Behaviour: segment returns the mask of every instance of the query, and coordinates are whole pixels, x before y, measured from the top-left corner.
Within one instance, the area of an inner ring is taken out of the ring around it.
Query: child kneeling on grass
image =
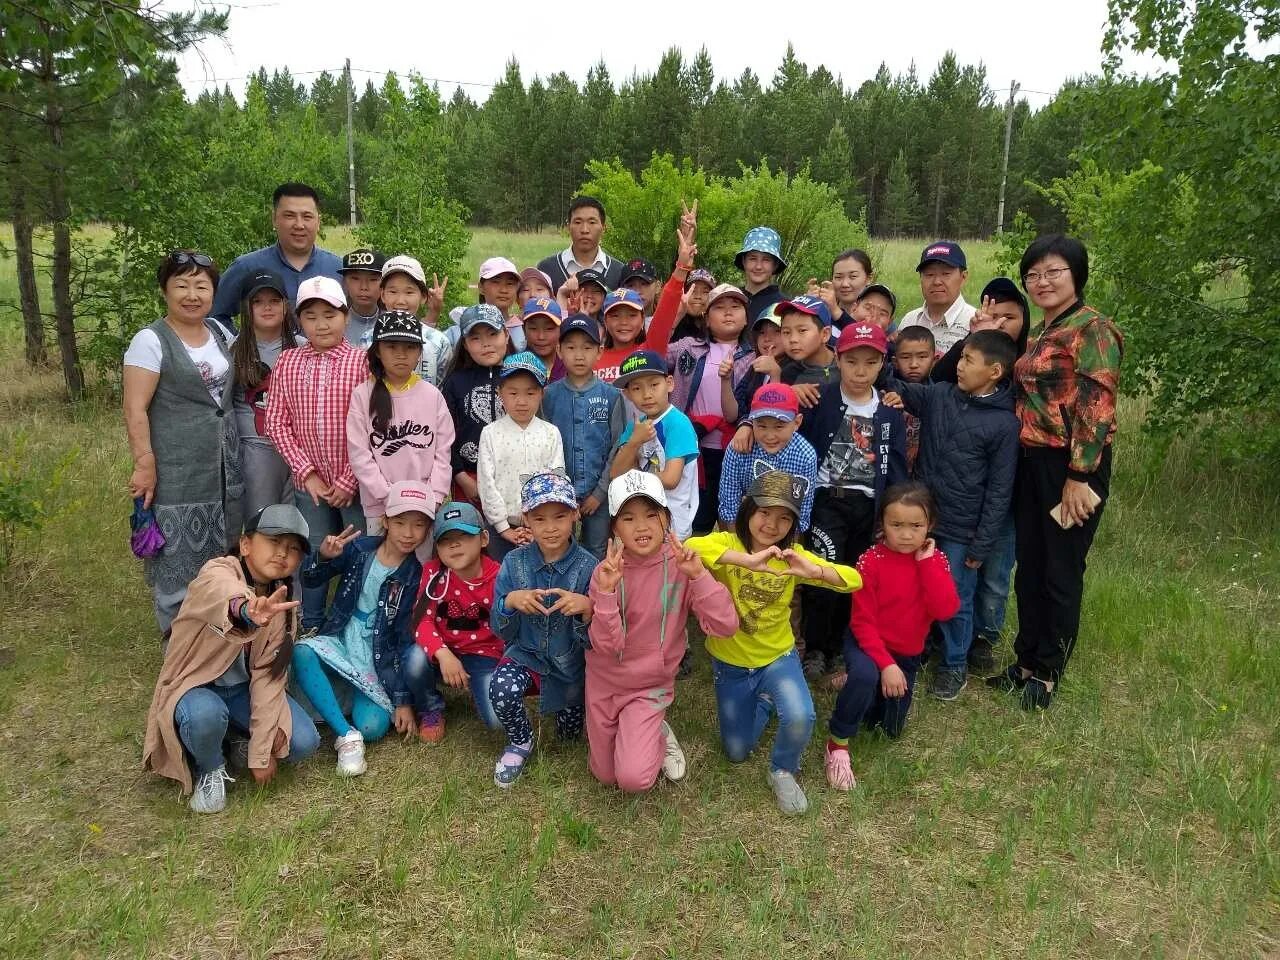
[[[143,766],[180,783],[184,793],[191,792],[190,808],[197,813],[216,813],[225,809],[227,775],[222,743],[231,728],[249,737],[247,765],[256,782],[264,785],[276,775],[278,758],[294,763],[317,750],[320,738],[308,714],[286,694],[287,670],[297,630],[296,600],[292,599],[292,579],[307,551],[308,527],[300,512],[292,505],[270,505],[250,519],[239,542],[238,555],[208,560],[191,584],[173,624],[169,645],[148,713]]]
[[[591,646],[586,653],[586,718],[591,772],[604,784],[615,784],[626,792],[644,792],[654,784],[659,770],[671,781],[681,780],[687,772],[684,753],[664,714],[674,699],[675,679],[687,646],[685,621],[693,611],[704,633],[729,635],[738,629],[738,618],[729,590],[707,573],[699,556],[673,534],[664,486],[656,476],[632,469],[610,483],[608,493],[613,536],[603,562],[596,569],[589,588],[594,612],[589,631]]]
[[[326,588],[333,577],[342,576],[327,619],[319,633],[302,638],[292,654],[298,686],[335,734],[338,776],[359,776],[366,771],[364,742],[380,740],[394,724],[396,731],[407,735],[415,730],[414,699],[404,665],[410,647],[416,649],[410,626],[422,568],[415,552],[430,534],[436,495],[420,481],[402,481],[392,484],[385,503],[384,535],[366,538],[349,526],[338,535],[327,536],[301,575],[305,586]],[[345,712],[338,699],[338,691],[350,698],[350,710]]]
[[[726,585],[733,595],[740,623],[734,634],[707,637],[706,645],[711,657],[722,745],[731,762],[743,762],[759,741],[772,713],[777,713],[779,726],[771,752],[769,779],[782,813],[799,814],[807,810],[807,799],[795,777],[813,729],[816,713],[797,653],[790,622],[791,601],[797,582],[849,594],[862,584],[854,568],[829,562],[795,545],[802,502],[807,492],[805,481],[777,469],[759,475],[749,487],[732,531],[687,540],[686,545],[698,553],[715,578]]]

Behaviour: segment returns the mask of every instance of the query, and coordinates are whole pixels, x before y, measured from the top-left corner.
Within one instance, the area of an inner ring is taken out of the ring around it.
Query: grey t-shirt
[[[261,438],[255,422],[255,407],[260,415],[264,415],[267,401],[267,391],[260,389],[253,391],[253,397],[248,397],[243,387],[237,385],[234,397],[233,406],[238,431],[241,440]],[[266,342],[259,341],[257,345],[260,360],[269,368],[273,369],[282,351],[282,339]]]
[[[360,315],[353,308],[348,310],[348,319],[344,338],[353,346],[361,349],[363,343],[367,344],[371,336],[372,329],[379,314],[377,310],[371,315],[367,317]]]

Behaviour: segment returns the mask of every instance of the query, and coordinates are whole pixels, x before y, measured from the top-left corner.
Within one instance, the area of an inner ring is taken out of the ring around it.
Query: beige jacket
[[[174,720],[177,702],[188,690],[211,683],[229,668],[246,642],[246,666],[249,672],[251,711],[248,762],[250,768],[266,768],[277,729],[285,731],[286,743],[277,756],[285,757],[291,732],[291,715],[286,696],[287,672],[273,678],[269,670],[284,637],[286,618],[279,615],[264,627],[248,633],[232,626],[228,607],[234,597],[252,598],[253,588],[246,582],[239,560],[221,556],[207,562],[190,585],[186,597],[172,625],[171,638],[148,712],[143,767],[181,783],[185,794],[192,792],[192,776]]]

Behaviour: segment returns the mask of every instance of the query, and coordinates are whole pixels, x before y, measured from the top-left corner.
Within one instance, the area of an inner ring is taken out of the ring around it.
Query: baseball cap
[[[745,293],[735,285],[727,283],[721,283],[713,288],[709,293],[707,306],[708,310],[715,302],[725,297],[731,297],[736,299],[744,304],[748,304],[749,299]]]
[[[466,308],[459,319],[458,324],[462,336],[466,336],[479,325],[487,325],[496,330],[503,330],[506,326],[506,321],[500,310],[491,304],[475,304]]]
[[[272,504],[261,509],[246,521],[244,528],[244,534],[260,533],[266,535],[279,535],[290,534],[303,540],[304,550],[309,551],[309,526],[300,511],[291,504]]]
[[[882,354],[887,354],[888,346],[886,333],[877,324],[857,323],[847,325],[840,334],[836,347],[837,355],[858,347],[869,347],[876,350]]]
[[[562,323],[563,313],[557,301],[549,298],[538,298],[526,301],[522,310],[522,321],[526,321],[534,317],[543,316],[550,318],[558,326]]]
[[[539,281],[545,284],[550,290],[554,287],[548,274],[536,267],[528,267],[519,272],[519,279],[522,284],[532,281]]]
[[[752,397],[748,419],[755,420],[764,417],[772,417],[785,422],[792,422],[799,413],[799,404],[797,396],[790,385],[779,383],[766,383],[757,389]]]
[[[685,281],[684,287],[687,291],[694,283],[699,282],[706,283],[711,289],[717,286],[715,277],[710,271],[703,268],[698,268],[689,272]]]
[[[595,284],[603,291],[608,293],[609,289],[605,280],[603,274],[593,268],[586,268],[578,271],[575,275],[577,279],[579,288],[589,283]]]
[[[526,514],[539,506],[549,503],[561,503],[573,509],[579,508],[573,485],[569,478],[562,473],[548,471],[534,475],[523,481],[521,489],[521,511]]]
[[[885,297],[890,302],[891,313],[896,312],[897,306],[896,298],[892,291],[885,285],[877,283],[872,283],[863,289],[855,298],[855,302],[860,301],[866,297],[874,294],[878,294]]]
[[[778,303],[779,316],[789,311],[797,311],[817,318],[821,327],[828,327],[832,325],[832,319],[829,307],[821,298],[809,295],[802,295]]]
[[[518,373],[526,373],[532,375],[541,387],[546,385],[547,371],[545,365],[537,355],[530,351],[522,351],[506,357],[502,363],[500,375],[501,380]]]
[[[263,290],[272,290],[279,294],[282,298],[287,299],[282,278],[276,273],[269,271],[258,271],[246,279],[242,287],[241,299],[248,299]]]
[[[381,274],[383,281],[392,274],[399,272],[407,275],[423,288],[427,287],[424,270],[420,262],[415,258],[405,255],[398,255],[386,260],[382,268]]]
[[[347,304],[341,284],[331,277],[321,276],[315,276],[303,281],[298,285],[295,303],[295,310],[300,310],[308,302],[312,300],[321,300],[338,309],[347,309]]]
[[[422,345],[424,341],[421,321],[410,312],[402,310],[389,310],[380,314],[375,321],[371,339],[373,343],[384,342],[407,342]]]
[[[983,288],[979,300],[980,304],[984,298],[990,297],[1000,302],[1014,301],[1020,304],[1025,320],[1029,320],[1028,303],[1022,292],[1010,278],[1004,277],[995,277]]]
[[[603,315],[607,315],[614,308],[621,305],[631,306],[643,312],[644,304],[644,299],[638,292],[623,288],[619,288],[609,293],[605,298],[602,310]]]
[[[371,248],[360,248],[350,252],[343,256],[338,272],[343,273],[361,271],[381,273],[387,258],[379,252]]]
[[[666,377],[669,372],[663,357],[655,351],[647,350],[640,350],[630,354],[621,362],[619,375],[614,382],[614,386],[620,388],[633,379],[640,376],[654,374]]]
[[[781,328],[781,318],[779,308],[781,302],[777,302],[763,309],[758,315],[752,325],[753,328],[763,323],[767,322]]]
[[[484,531],[484,522],[476,508],[470,503],[463,501],[448,501],[439,508],[434,528],[434,537],[437,542],[447,533],[458,531],[471,535],[478,535]]]
[[[646,259],[637,258],[628,261],[621,277],[621,283],[636,278],[651,282],[657,279],[657,271],[653,264]]]
[[[926,246],[922,252],[916,271],[920,272],[929,262],[939,262],[962,270],[967,269],[967,262],[964,252],[958,244],[951,241],[941,240]]]
[[[412,481],[397,481],[390,486],[385,505],[385,516],[392,517],[408,512],[415,511],[423,513],[430,519],[435,516],[435,496],[425,483]]]
[[[660,479],[656,474],[648,473],[632,468],[611,481],[608,486],[608,510],[611,517],[616,516],[624,504],[638,496],[646,497],[663,507],[668,507],[668,500]]]
[[[801,511],[801,505],[809,489],[809,482],[805,477],[796,476],[781,470],[768,470],[754,477],[747,489],[745,497],[751,499],[759,506],[781,507],[790,511],[798,518]]]
[[[479,268],[479,279],[483,281],[508,274],[520,279],[520,272],[512,261],[503,257],[492,257],[482,262]]]
[[[582,313],[574,313],[562,322],[560,329],[560,338],[562,342],[572,332],[582,332],[598,345],[602,342],[599,325],[592,317]]]

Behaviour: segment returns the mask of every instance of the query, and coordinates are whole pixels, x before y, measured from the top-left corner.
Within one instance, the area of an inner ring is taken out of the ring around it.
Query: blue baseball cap
[[[500,374],[500,380],[518,373],[526,373],[532,375],[540,386],[545,386],[547,375],[546,366],[537,355],[530,351],[522,351],[506,357],[503,361]]]
[[[629,354],[621,363],[619,376],[614,380],[614,385],[620,388],[631,380],[643,375],[654,375],[667,376],[669,371],[664,358],[655,351],[647,350],[640,350]]]
[[[598,345],[602,343],[602,339],[599,326],[596,320],[586,314],[580,312],[571,315],[562,322],[560,329],[560,338],[562,342],[572,332],[582,332]]]
[[[501,311],[492,304],[474,304],[466,308],[459,319],[460,334],[465,337],[478,326],[485,325],[497,330],[503,330],[506,326],[506,321]]]
[[[522,307],[522,322],[538,316],[544,316],[552,320],[558,326],[562,323],[563,313],[558,302],[549,298],[537,298],[528,300]]]
[[[447,533],[458,531],[471,535],[478,535],[484,531],[484,522],[476,508],[471,504],[464,501],[448,501],[440,507],[436,517],[434,536],[437,542]]]
[[[827,327],[832,326],[832,318],[827,304],[819,297],[808,295],[803,295],[778,303],[778,309],[779,317],[789,311],[796,311],[816,317],[820,322],[820,326]]]
[[[963,270],[967,269],[967,260],[960,245],[951,241],[941,240],[930,244],[923,249],[916,271],[920,273],[929,262],[937,262]]]
[[[521,489],[521,512],[527,513],[546,503],[559,503],[576,510],[578,503],[572,481],[562,473],[549,471],[533,475],[523,482]]]
[[[607,315],[610,310],[620,305],[628,305],[644,312],[644,299],[638,292],[625,288],[619,288],[609,293],[605,298],[602,309],[602,315]]]

